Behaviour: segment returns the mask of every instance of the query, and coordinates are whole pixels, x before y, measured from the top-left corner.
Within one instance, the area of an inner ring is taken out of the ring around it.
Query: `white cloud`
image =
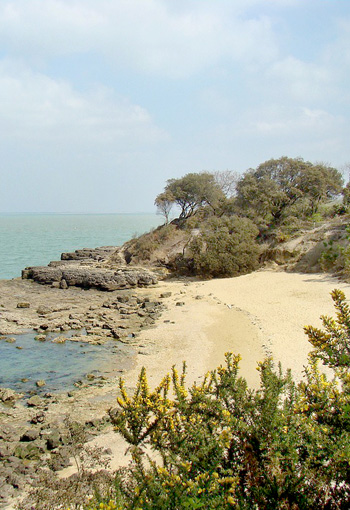
[[[8,138],[20,140],[27,142],[38,142],[43,143],[50,141],[57,143],[61,141],[89,144],[93,143],[104,144],[134,145],[158,142],[167,138],[166,134],[155,125],[149,113],[141,106],[132,104],[125,98],[116,97],[110,90],[100,87],[85,93],[81,93],[73,89],[71,85],[64,81],[58,81],[39,73],[35,73],[24,66],[8,61],[0,63],[0,131],[3,140]]]
[[[179,2],[177,9],[164,0],[120,0],[113,2],[106,0],[95,1],[87,0],[5,0],[0,7],[0,43],[11,54],[24,54],[33,59],[85,52],[92,50],[107,57],[114,65],[132,67],[140,71],[173,77],[186,77],[228,59],[240,62],[266,62],[275,57],[277,50],[268,18],[243,18],[240,14],[242,3],[202,1]]]
[[[322,64],[305,62],[292,56],[287,57],[272,64],[268,69],[266,73],[266,78],[272,88],[280,90],[283,94],[287,94],[295,100],[313,104],[326,99],[328,100],[330,95],[334,93],[335,85],[331,70]]]

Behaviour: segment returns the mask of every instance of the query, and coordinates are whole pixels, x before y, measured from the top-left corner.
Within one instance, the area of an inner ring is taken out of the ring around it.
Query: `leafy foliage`
[[[305,213],[312,214],[316,212],[321,201],[328,199],[341,193],[343,180],[339,171],[324,164],[313,164],[300,158],[291,158],[283,157],[278,159],[271,159],[260,165],[254,170],[249,170],[237,184],[237,207],[258,223],[267,225],[271,223],[277,225],[289,214],[292,207],[303,200],[307,205]]]
[[[224,216],[220,218],[212,217],[201,226],[200,233],[192,241],[190,245],[190,250],[193,257],[193,269],[195,273],[204,275],[217,277],[222,276],[230,276],[247,273],[257,268],[258,264],[259,251],[259,247],[256,241],[258,230],[252,221],[247,218],[241,218],[237,216]]]
[[[173,203],[180,207],[180,219],[186,219],[193,215],[199,207],[206,205],[210,206],[214,210],[217,203],[224,195],[220,187],[215,180],[214,175],[208,172],[200,173],[187,173],[184,177],[176,179],[169,179],[163,193],[157,196],[155,201],[157,206],[165,201],[169,203]]]

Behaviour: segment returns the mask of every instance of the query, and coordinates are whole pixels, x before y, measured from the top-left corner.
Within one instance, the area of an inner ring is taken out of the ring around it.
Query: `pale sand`
[[[256,366],[267,354],[271,354],[276,363],[281,362],[284,369],[291,368],[295,379],[300,381],[311,347],[303,330],[303,325],[321,326],[320,314],[335,315],[330,293],[335,288],[342,289],[350,299],[350,285],[324,274],[298,274],[264,270],[240,277],[199,282],[162,282],[152,291],[156,299],[162,293],[171,291],[172,296],[164,300],[168,307],[154,329],[143,331],[138,340],[140,345],[135,368],[125,376],[127,387],[133,387],[142,366],[146,367],[150,385],[155,387],[174,364],[180,370],[184,359],[188,366],[188,382],[200,381],[203,374],[224,362],[224,353],[230,351],[242,354],[241,373],[252,387],[258,387],[259,379]],[[113,467],[127,464],[129,459],[123,455],[125,444],[112,432],[99,437],[97,443],[113,450]],[[176,306],[176,302],[183,302],[184,306]]]

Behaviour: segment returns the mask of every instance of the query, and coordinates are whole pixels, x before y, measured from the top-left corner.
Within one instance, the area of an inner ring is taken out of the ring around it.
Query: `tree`
[[[165,191],[157,196],[154,202],[157,208],[158,213],[164,216],[165,218],[165,224],[167,225],[169,221],[169,215],[171,210],[174,203],[174,199],[173,195],[169,192]]]
[[[341,194],[343,185],[343,179],[341,174],[338,170],[323,163],[319,163],[314,165],[309,164],[308,168],[301,174],[301,190],[307,195],[310,205],[310,211],[312,215],[317,212],[320,203],[325,200],[333,198]]]
[[[250,217],[258,221],[278,225],[288,214],[293,206],[304,199],[309,205],[311,212],[315,212],[322,201],[330,198],[341,192],[342,180],[341,174],[334,168],[321,164],[314,165],[299,158],[282,157],[278,159],[271,159],[260,165],[255,169],[250,169],[237,184],[237,206]]]
[[[170,202],[179,206],[181,210],[180,215],[180,219],[186,219],[193,215],[199,207],[206,205],[211,207],[215,212],[215,207],[220,198],[224,196],[222,191],[216,182],[214,176],[206,171],[201,173],[190,173],[179,179],[169,179],[163,193],[157,196],[155,202],[155,204],[164,202],[164,198]]]
[[[219,171],[214,173],[214,177],[216,182],[219,186],[222,191],[227,198],[230,198],[234,196],[236,192],[236,186],[239,179],[238,173],[230,170],[226,170],[224,171]]]

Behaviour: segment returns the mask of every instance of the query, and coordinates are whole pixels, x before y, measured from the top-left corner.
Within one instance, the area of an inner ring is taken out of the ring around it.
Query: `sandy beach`
[[[264,270],[235,278],[200,281],[162,281],[153,291],[155,297],[170,291],[172,295],[166,299],[167,308],[155,328],[143,331],[138,338],[138,353],[135,366],[125,377],[127,388],[133,387],[142,366],[146,367],[150,385],[155,386],[174,364],[180,369],[185,359],[187,364],[187,383],[199,381],[205,372],[215,368],[224,361],[224,353],[229,351],[242,354],[241,375],[245,377],[251,387],[259,388],[259,374],[256,369],[257,363],[267,355],[272,355],[276,364],[281,361],[283,369],[291,368],[295,380],[301,380],[311,347],[303,330],[304,325],[321,326],[320,314],[335,315],[330,293],[335,288],[341,289],[350,298],[350,285],[324,274],[308,274],[288,273],[280,271]],[[94,443],[112,449],[112,468],[128,464],[129,458],[123,454],[126,445],[113,431],[99,437]]]
[[[171,292],[171,296],[165,300],[167,309],[157,323],[156,328],[143,331],[137,339],[140,346],[135,368],[126,376],[130,385],[142,366],[146,367],[151,383],[157,383],[162,375],[171,369],[175,363],[180,369],[182,361],[186,360],[188,367],[188,383],[193,382],[206,371],[214,368],[224,361],[224,353],[230,351],[242,355],[241,372],[251,386],[257,387],[258,383],[256,363],[271,354],[276,363],[281,362],[284,369],[291,368],[296,381],[301,379],[310,349],[303,327],[310,324],[316,326],[321,326],[320,314],[335,315],[330,293],[335,288],[342,289],[350,298],[350,285],[324,274],[310,274],[288,273],[280,271],[263,270],[235,278],[219,279],[206,281],[162,282],[153,290],[155,297],[161,293]]]

